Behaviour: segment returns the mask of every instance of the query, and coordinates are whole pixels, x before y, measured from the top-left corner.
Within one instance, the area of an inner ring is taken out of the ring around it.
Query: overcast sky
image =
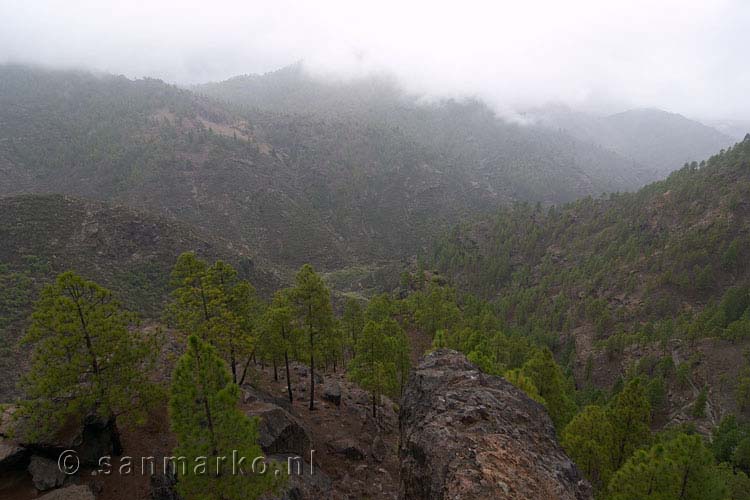
[[[202,1],[86,1],[0,0],[0,61],[32,62],[50,65],[85,67],[134,77],[153,76],[177,83],[193,83],[223,79],[237,74],[262,73],[302,60],[312,72],[335,77],[348,77],[375,72],[391,73],[411,91],[440,96],[479,96],[501,110],[515,110],[555,101],[602,112],[617,111],[631,107],[657,107],[699,118],[750,118],[750,0],[530,0],[481,2],[466,0],[452,2],[399,0],[294,2],[286,0]]]

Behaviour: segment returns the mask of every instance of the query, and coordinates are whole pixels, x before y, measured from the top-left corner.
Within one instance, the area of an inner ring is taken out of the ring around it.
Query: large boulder
[[[42,500],[95,500],[95,497],[89,487],[84,485],[71,485],[64,488],[58,489],[39,497]]]
[[[311,447],[312,441],[308,432],[297,419],[284,409],[276,405],[268,403],[255,403],[249,407],[247,413],[251,416],[256,416],[260,418],[258,442],[264,452],[271,454],[279,454],[286,453],[307,456]]]
[[[33,456],[28,466],[28,471],[32,478],[33,483],[36,489],[40,491],[44,491],[62,486],[67,476],[60,468],[57,462],[40,456]]]
[[[337,381],[333,380],[328,382],[324,385],[322,395],[323,399],[333,403],[337,406],[340,406],[341,402],[341,386]]]
[[[591,488],[558,443],[553,425],[544,408],[502,378],[484,374],[460,353],[442,349],[425,356],[410,377],[404,392],[400,409],[401,498],[433,500],[462,498],[483,499],[592,499]]]
[[[264,390],[248,384],[242,385],[243,399],[243,403],[249,404],[258,402],[263,403],[270,403],[281,407],[288,411],[291,410],[291,405],[288,398],[285,396],[276,396]]]

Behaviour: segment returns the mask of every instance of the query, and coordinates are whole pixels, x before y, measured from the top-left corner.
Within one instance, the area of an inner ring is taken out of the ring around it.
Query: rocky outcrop
[[[324,400],[331,402],[337,406],[340,406],[341,402],[341,386],[336,380],[327,382],[324,386],[322,396]]]
[[[544,499],[577,500],[593,498],[590,487],[557,442],[554,427],[544,408],[502,378],[484,374],[460,353],[448,350],[439,350],[424,357],[419,366],[410,377],[402,399],[400,418],[401,497],[405,499]]]
[[[247,413],[251,416],[257,416],[260,420],[258,429],[259,433],[258,443],[265,453],[276,454],[291,453],[302,456],[306,456],[310,450],[312,441],[308,432],[296,418],[279,406],[269,403],[256,402],[250,405]]]
[[[37,490],[44,491],[62,486],[67,476],[60,468],[57,462],[40,456],[33,456],[29,462],[28,471],[32,478],[32,481]]]

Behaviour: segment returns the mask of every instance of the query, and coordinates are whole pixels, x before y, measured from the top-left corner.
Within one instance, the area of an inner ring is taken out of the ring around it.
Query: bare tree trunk
[[[243,369],[242,375],[240,380],[238,384],[240,386],[242,386],[244,382],[250,363],[255,357],[255,350],[247,360]]]
[[[237,365],[235,357],[234,348],[233,346],[230,347],[231,369],[234,383],[237,384]]]
[[[284,355],[286,371],[287,384],[289,400],[290,400],[290,404],[293,404],[293,397],[291,385],[290,374],[288,355],[287,351],[285,349]]]

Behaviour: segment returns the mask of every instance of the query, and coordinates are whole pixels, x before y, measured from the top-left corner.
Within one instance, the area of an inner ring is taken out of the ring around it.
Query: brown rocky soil
[[[279,381],[274,381],[272,368],[257,365],[250,375],[252,385],[243,386],[245,398],[241,406],[249,415],[258,415],[269,409],[277,408],[291,416],[306,432],[311,439],[304,457],[309,463],[310,449],[316,474],[321,474],[323,478],[315,478],[315,487],[322,483],[325,490],[324,496],[318,496],[319,489],[299,489],[304,498],[396,498],[398,489],[397,433],[398,427],[396,405],[385,397],[378,411],[378,418],[373,419],[370,395],[349,381],[341,372],[316,374],[315,411],[308,410],[310,380],[307,368],[294,363],[291,370],[295,401],[289,405],[283,371],[279,369]],[[131,475],[116,474],[120,464],[116,458],[112,460],[112,475],[95,475],[90,468],[83,467],[78,475],[67,479],[65,484],[84,484],[89,486],[99,500],[145,500],[150,498],[151,487],[148,460],[143,468],[140,457],[152,457],[158,474],[164,455],[169,456],[176,443],[169,429],[166,403],[156,410],[147,424],[141,427],[125,427],[121,429],[125,455],[133,457]],[[37,492],[27,471],[22,467],[0,474],[0,500],[26,500],[38,498],[47,492]],[[324,389],[338,383],[341,397],[339,406],[324,398]],[[277,449],[267,454],[283,453],[287,450]]]

